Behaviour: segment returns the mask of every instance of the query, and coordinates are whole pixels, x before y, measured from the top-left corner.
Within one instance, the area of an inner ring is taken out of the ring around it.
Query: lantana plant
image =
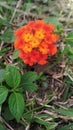
[[[59,38],[57,34],[54,33],[55,28],[53,24],[48,24],[42,20],[35,20],[37,21],[32,21],[28,23],[29,24],[23,26],[15,31],[14,34],[16,38],[16,40],[14,42],[14,46],[16,50],[19,50],[19,56],[23,61],[24,63],[29,65],[31,66],[37,63],[41,65],[43,65],[47,63],[47,59],[49,55],[55,55],[57,52],[57,48],[55,44],[57,40],[58,41]]]
[[[25,101],[25,95],[26,91],[29,92],[33,92],[38,90],[38,86],[37,84],[39,81],[39,79],[43,81],[42,73],[39,74],[35,72],[32,72],[32,71],[20,73],[21,72],[20,67],[18,71],[18,69],[12,65],[8,64],[10,65],[6,65],[6,69],[2,69],[0,72],[2,76],[1,75],[0,82],[1,86],[0,87],[0,101],[1,109],[5,108],[6,107],[2,112],[3,117],[7,120],[14,120],[14,118],[15,118],[17,122],[24,122],[22,118],[26,118],[28,111],[31,115],[31,110],[29,110],[29,106],[33,105],[32,104],[32,103],[29,104],[26,99],[26,103]],[[43,65],[47,63],[48,61],[48,56],[51,56],[56,54],[57,52],[57,48],[55,44],[58,40],[59,39],[58,35],[54,33],[55,28],[53,24],[49,24],[45,22],[42,20],[35,20],[37,21],[32,21],[18,29],[14,32],[14,34],[16,38],[14,42],[14,48],[19,51],[19,56],[23,61],[26,64],[30,66],[37,64]],[[38,118],[30,117],[30,120],[34,119],[37,123],[38,120],[35,120]],[[45,121],[43,125],[46,127],[45,123]],[[49,128],[49,123],[47,123],[47,124]],[[56,124],[53,126],[56,127]],[[28,118],[27,121],[28,123]],[[50,126],[52,125],[51,123]]]

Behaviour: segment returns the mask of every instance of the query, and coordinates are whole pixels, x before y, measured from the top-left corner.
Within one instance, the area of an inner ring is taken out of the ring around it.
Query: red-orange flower
[[[55,28],[53,24],[48,24],[46,23],[42,20],[35,20],[37,21],[32,21],[28,23],[29,24],[23,26],[15,31],[14,34],[16,38],[15,43],[14,41],[14,45],[15,49],[20,50],[19,57],[23,60],[25,64],[29,64],[31,67],[32,65],[37,63],[42,65],[47,63],[47,59],[49,55],[53,55],[57,53],[57,46],[56,48],[55,43],[58,39],[58,35],[53,32]]]

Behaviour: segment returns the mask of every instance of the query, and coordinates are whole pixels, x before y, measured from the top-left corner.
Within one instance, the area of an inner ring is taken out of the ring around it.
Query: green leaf
[[[54,24],[56,26],[62,27],[62,24],[59,22],[58,17],[48,17],[44,19],[47,23]]]
[[[38,76],[36,72],[28,71],[30,72],[25,72],[23,76],[22,75],[22,79],[25,83],[29,82],[32,82],[36,80],[37,80]]]
[[[21,85],[24,89],[26,92],[26,90],[32,92],[37,90],[38,88],[38,86],[33,82],[36,81],[38,78],[38,76],[36,72],[28,71],[30,72],[25,72],[23,76],[22,77],[21,81]]]
[[[40,118],[36,118],[34,119],[35,121],[36,122],[40,124],[45,126],[47,130],[49,129],[50,130],[54,129],[57,125],[57,123],[53,122],[48,122]]]
[[[33,119],[32,115],[32,111],[31,113],[26,113],[28,112],[24,113],[24,116],[23,116],[29,123],[32,122],[32,117]]]
[[[7,130],[4,128],[4,124],[3,126],[1,122],[0,125],[0,130]]]
[[[71,123],[66,125],[65,125],[58,129],[61,130],[73,130],[73,123]]]
[[[5,108],[3,112],[3,116],[7,122],[8,121],[15,119],[14,118],[14,116],[12,115],[8,106],[5,106]]]
[[[17,59],[19,54],[19,50],[15,50],[13,54],[12,59]]]
[[[2,69],[0,71],[0,82],[2,82],[4,80],[5,76],[5,71],[6,70]]]
[[[35,7],[36,9],[36,5],[34,3],[30,2],[25,2],[22,7],[24,11],[25,9],[27,13],[30,11],[32,7]]]
[[[70,32],[66,38],[66,42],[73,47],[73,32]]]
[[[8,89],[4,86],[0,86],[0,104],[1,104],[6,100],[8,93]]]
[[[8,27],[10,26],[10,25],[6,19],[0,18],[0,26],[4,25]]]
[[[68,57],[72,62],[73,60],[73,47],[68,44],[66,44],[63,51],[63,54],[67,56],[65,57]]]
[[[24,100],[23,96],[19,93],[12,93],[9,98],[9,108],[12,114],[16,119],[18,122],[22,116],[24,109],[25,103],[24,105]]]
[[[37,90],[38,88],[38,86],[34,83],[30,83],[32,82],[28,83],[28,80],[26,84],[25,82],[22,86],[24,89],[24,91],[27,91],[32,92]]]
[[[73,117],[73,109],[71,108],[68,108],[64,109],[54,109],[54,111],[58,113],[66,116]]]
[[[21,76],[19,72],[14,66],[8,65],[7,64],[5,77],[6,82],[10,87],[14,87],[15,88],[19,86],[21,80]]]
[[[10,27],[9,29],[7,28],[3,34],[2,33],[1,40],[2,40],[7,43],[12,43],[14,40],[13,31]]]
[[[48,126],[44,126],[48,129],[47,130],[49,129],[50,130],[55,130],[55,128],[56,128],[58,124],[54,122],[50,122],[49,121]]]
[[[67,100],[70,89],[70,87],[72,83],[72,82],[69,77],[65,77],[67,78],[63,81],[66,83],[66,87],[63,94],[62,99],[63,97],[63,101],[66,101]]]

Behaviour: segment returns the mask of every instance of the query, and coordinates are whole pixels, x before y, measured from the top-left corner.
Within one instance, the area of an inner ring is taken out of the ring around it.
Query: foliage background
[[[35,80],[34,80],[37,84],[39,89],[36,91],[30,92],[25,92],[24,97],[26,100],[26,109],[23,115],[22,119],[19,123],[15,121],[17,120],[12,120],[12,116],[9,117],[9,116],[6,108],[6,114],[8,115],[3,116],[4,110],[3,106],[1,112],[1,118],[0,122],[1,122],[0,128],[4,130],[4,129],[17,130],[52,130],[72,130],[73,128],[73,23],[73,1],[71,0],[61,0],[63,1],[55,0],[25,0],[27,1],[21,0],[0,0],[0,82],[2,86],[2,81],[4,80],[4,69],[6,69],[7,65],[10,64],[16,66],[20,73],[22,74],[29,71],[33,71],[38,73],[38,81],[35,77]],[[13,44],[14,39],[13,32],[18,28],[27,23],[31,20],[35,20],[38,19],[42,19],[48,22],[54,23],[57,28],[56,33],[58,33],[60,37],[60,39],[58,43],[57,44],[58,50],[58,54],[50,59],[49,63],[47,65],[41,66],[36,65],[30,68],[29,66],[24,65],[18,57],[18,52],[14,51]],[[31,88],[30,90],[34,90],[32,88],[33,84],[31,83],[30,82]],[[7,84],[11,86],[11,84],[6,80]],[[32,74],[30,74],[26,77],[31,77]],[[4,104],[4,107],[6,107],[6,104]],[[36,75],[34,73],[33,77]],[[4,82],[3,84],[5,84],[5,80]]]

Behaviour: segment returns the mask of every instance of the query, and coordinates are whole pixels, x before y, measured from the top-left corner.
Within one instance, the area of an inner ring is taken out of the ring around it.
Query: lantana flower
[[[47,63],[48,56],[51,55],[55,55],[57,52],[57,48],[55,44],[58,40],[59,39],[58,35],[54,33],[55,28],[53,24],[48,24],[42,20],[35,20],[37,21],[32,21],[28,23],[29,24],[23,26],[15,31],[14,34],[16,38],[16,40],[14,42],[14,48],[17,50],[19,50],[19,56],[23,61],[24,63],[29,65],[31,66],[37,63],[41,65],[43,65]]]

